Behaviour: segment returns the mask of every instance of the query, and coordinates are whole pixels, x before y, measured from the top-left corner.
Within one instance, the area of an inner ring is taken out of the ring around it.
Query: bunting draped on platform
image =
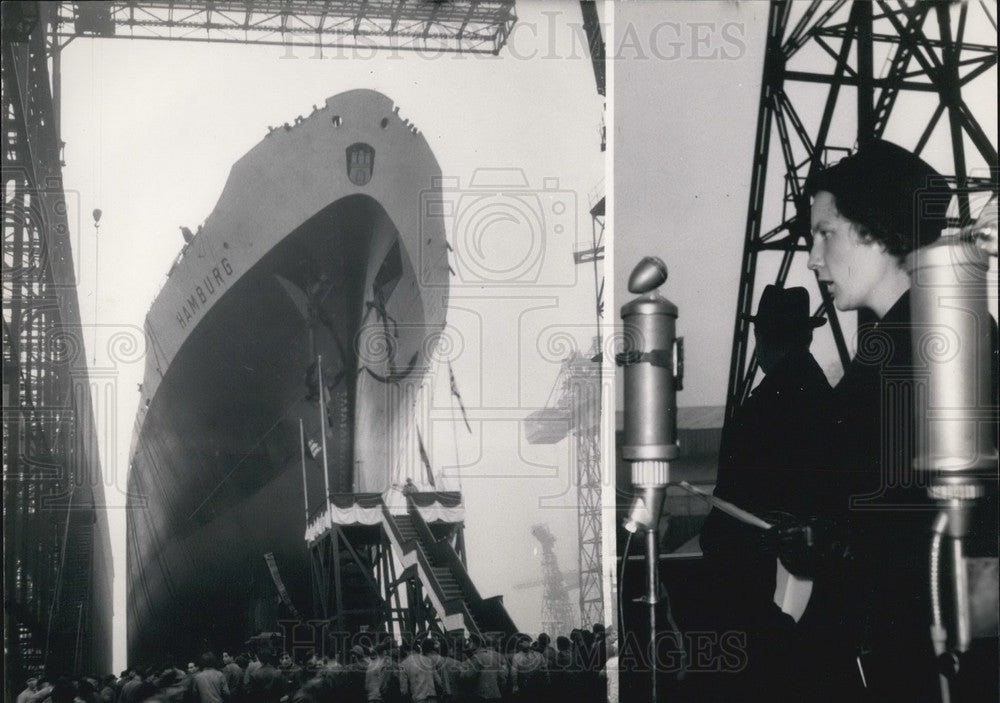
[[[408,509],[406,498],[410,499],[425,522],[442,522],[457,523],[464,522],[464,507],[460,491],[416,492],[404,494],[399,488],[394,487],[385,494],[370,493],[352,494],[336,494],[330,497],[329,507],[311,521],[307,527],[305,534],[306,541],[313,541],[335,525],[375,525],[381,523],[383,501],[393,514],[405,514]]]

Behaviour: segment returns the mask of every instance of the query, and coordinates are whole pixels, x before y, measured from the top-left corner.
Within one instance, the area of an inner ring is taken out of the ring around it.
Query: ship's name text
[[[195,316],[202,306],[206,305],[211,297],[225,286],[225,281],[233,275],[233,267],[226,257],[219,260],[219,265],[212,268],[195,287],[176,314],[176,319],[181,329],[185,329],[187,325]]]

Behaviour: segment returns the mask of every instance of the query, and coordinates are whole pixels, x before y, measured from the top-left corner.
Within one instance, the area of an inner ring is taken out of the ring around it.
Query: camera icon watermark
[[[540,187],[532,187],[524,171],[519,168],[480,168],[475,170],[467,187],[462,186],[460,179],[443,177],[430,188],[421,193],[421,224],[430,228],[443,224],[451,242],[451,287],[514,286],[568,287],[575,284],[576,276],[571,255],[578,233],[578,200],[575,191],[560,188],[558,178],[544,178]]]

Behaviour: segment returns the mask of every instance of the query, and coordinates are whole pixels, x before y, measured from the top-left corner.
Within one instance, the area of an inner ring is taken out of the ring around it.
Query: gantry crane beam
[[[414,2],[410,0],[217,0],[200,2],[179,0],[124,0],[105,2],[59,2],[52,35],[55,49],[80,36],[294,46],[333,48],[383,49],[498,54],[505,44],[515,23],[514,0],[456,0],[452,2]]]

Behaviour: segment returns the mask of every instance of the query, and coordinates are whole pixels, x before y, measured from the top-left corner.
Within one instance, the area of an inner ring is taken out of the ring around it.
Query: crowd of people
[[[195,661],[183,662],[169,661],[153,666],[134,667],[118,676],[61,678],[53,682],[31,678],[16,703],[146,703],[439,703],[503,700],[531,703],[543,701],[607,701],[606,672],[608,649],[602,624],[587,630],[574,630],[570,636],[558,636],[554,644],[545,632],[534,638],[526,634],[451,639],[431,634],[414,642],[398,642],[387,634],[371,635],[334,657],[311,652],[297,661],[288,651],[279,651],[272,641],[257,642],[236,656],[222,651],[220,660],[211,652],[205,652]]]

